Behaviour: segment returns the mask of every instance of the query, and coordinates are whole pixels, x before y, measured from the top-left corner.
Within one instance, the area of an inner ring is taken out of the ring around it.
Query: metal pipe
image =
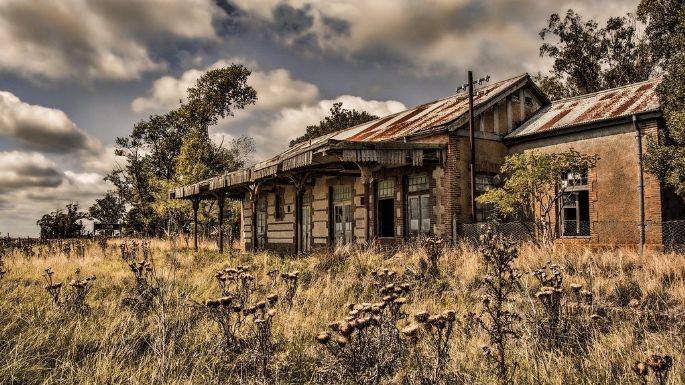
[[[476,218],[475,186],[475,164],[476,160],[475,151],[474,116],[474,111],[473,106],[474,102],[473,77],[472,71],[468,71],[468,82],[469,104],[469,135],[470,143],[469,141],[470,149],[470,179],[471,215],[471,219],[475,224]]]
[[[223,225],[224,219],[224,214],[225,196],[223,192],[217,195],[218,205],[218,210],[219,238],[219,252],[222,253],[224,252],[224,229]]]
[[[644,253],[645,237],[645,219],[644,184],[643,162],[642,141],[642,134],[637,120],[637,116],[633,114],[632,118],[633,126],[636,133],[636,140],[638,163],[638,183],[639,205],[639,218],[640,223],[639,225],[640,229],[639,250],[641,257]]]

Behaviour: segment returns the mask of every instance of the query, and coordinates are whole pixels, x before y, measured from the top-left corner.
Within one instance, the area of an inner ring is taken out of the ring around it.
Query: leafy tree
[[[80,220],[87,218],[87,214],[83,212],[79,211],[79,207],[78,203],[70,203],[65,206],[66,211],[59,209],[48,214],[44,214],[36,223],[40,228],[40,237],[43,239],[55,239],[74,238],[82,235],[84,227]]]
[[[125,228],[127,232],[139,232],[150,235],[158,234],[169,225],[170,221],[181,223],[188,219],[187,206],[165,199],[168,189],[184,183],[192,183],[219,173],[233,170],[245,166],[254,150],[253,141],[248,138],[239,138],[231,141],[228,148],[214,143],[209,136],[209,128],[222,118],[233,116],[235,109],[242,109],[256,101],[256,91],[246,83],[251,72],[242,65],[233,64],[227,67],[210,70],[201,76],[193,87],[188,89],[186,101],[182,102],[178,108],[163,115],[154,115],[136,124],[130,136],[117,139],[115,154],[124,157],[126,162],[105,177],[116,186],[119,194],[131,208],[125,215]]]
[[[638,17],[647,24],[645,32],[649,38],[651,48],[658,60],[658,65],[666,71],[662,81],[657,90],[660,97],[666,123],[666,128],[660,132],[658,140],[649,140],[649,151],[645,154],[646,166],[653,173],[668,187],[681,197],[685,198],[685,81],[685,13],[685,3],[680,0],[642,0],[638,8]]]
[[[553,100],[608,89],[648,79],[654,68],[650,47],[646,40],[638,35],[635,26],[635,18],[631,15],[624,17],[613,17],[608,20],[605,27],[600,28],[597,22],[593,20],[584,21],[580,15],[569,9],[563,19],[556,12],[549,17],[547,26],[541,30],[540,37],[544,42],[540,48],[540,56],[547,56],[554,60],[550,77],[539,74],[536,79],[541,87]],[[549,37],[556,38],[550,42]]]
[[[542,153],[535,151],[514,154],[507,156],[501,170],[506,177],[504,185],[490,190],[477,198],[478,202],[482,204],[493,203],[500,214],[508,216],[521,216],[526,219],[534,221],[541,234],[543,242],[549,243],[554,235],[551,226],[554,211],[569,188],[577,185],[588,171],[596,166],[597,156],[582,154],[572,149],[561,153]],[[568,178],[563,178],[570,175],[574,177]]]
[[[378,119],[378,116],[372,115],[365,111],[358,111],[355,109],[350,110],[342,108],[342,102],[335,103],[330,110],[330,114],[318,123],[319,124],[307,126],[305,134],[291,141],[290,146],[327,134],[368,122],[372,120]]]
[[[89,214],[90,218],[101,223],[119,223],[123,217],[125,210],[125,204],[115,193],[110,191],[105,194],[102,198],[96,199],[95,203],[89,208]]]

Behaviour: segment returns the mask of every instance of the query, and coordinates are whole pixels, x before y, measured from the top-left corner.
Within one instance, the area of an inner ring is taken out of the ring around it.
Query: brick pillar
[[[445,214],[442,220],[443,231],[446,236],[450,236],[456,232],[453,228],[454,219],[456,218],[458,223],[461,213],[461,206],[459,201],[461,194],[461,177],[459,168],[460,156],[458,136],[454,133],[449,133],[445,168],[444,179],[442,185],[444,189],[442,197],[442,204],[445,209]]]

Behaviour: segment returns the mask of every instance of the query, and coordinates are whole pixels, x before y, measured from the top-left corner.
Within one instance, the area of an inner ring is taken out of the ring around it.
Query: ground
[[[154,240],[144,248],[119,240],[105,245],[86,241],[82,255],[74,245],[68,253],[58,247],[34,246],[31,250],[5,249],[0,284],[0,384],[67,384],[364,383],[497,383],[496,370],[484,355],[484,346],[490,346],[490,338],[478,321],[486,296],[483,257],[473,245],[465,244],[439,251],[437,270],[431,267],[430,250],[414,245],[390,252],[355,247],[298,258],[285,258],[265,253],[252,254],[186,250],[183,243]],[[652,253],[643,257],[629,251],[548,250],[525,244],[519,246],[514,265],[521,274],[520,283],[506,307],[521,317],[511,322],[516,334],[507,345],[506,359],[516,384],[640,384],[641,379],[631,368],[652,354],[673,357],[666,384],[685,383],[685,255]],[[553,269],[561,276],[557,324],[552,323],[537,270],[551,279]],[[419,321],[421,311],[442,315],[451,331],[444,352],[434,342],[439,330]],[[347,317],[358,325],[366,311],[372,326],[357,326],[356,333],[340,343],[340,324],[328,325]],[[373,310],[389,292],[379,290],[388,280],[404,285],[382,310]],[[62,282],[57,303],[53,301],[43,277],[49,267],[53,282]],[[220,284],[249,275],[245,288],[227,286],[223,293]],[[221,298],[234,304],[246,300],[239,314],[219,303]],[[592,306],[581,293],[581,289],[592,293]],[[651,370],[647,380],[658,384],[655,372]],[[81,282],[70,282],[79,268]],[[278,301],[266,300],[268,294],[278,294]],[[406,326],[419,325],[416,336]],[[225,270],[242,266],[241,271]]]

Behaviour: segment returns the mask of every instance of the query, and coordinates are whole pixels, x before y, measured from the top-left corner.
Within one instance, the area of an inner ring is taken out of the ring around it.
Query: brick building
[[[269,249],[285,254],[309,251],[313,248],[376,240],[382,243],[398,243],[420,234],[451,238],[458,235],[462,224],[484,222],[491,208],[473,203],[473,197],[491,187],[505,156],[515,151],[562,151],[568,148],[600,155],[598,166],[587,175],[587,184],[570,193],[564,207],[560,207],[557,226],[562,241],[598,245],[637,244],[640,232],[609,232],[601,223],[639,221],[639,190],[644,190],[645,223],[661,223],[670,212],[664,202],[674,208],[676,202],[651,175],[644,173],[644,188],[638,188],[638,161],[635,132],[637,126],[641,135],[655,133],[663,124],[653,81],[551,103],[526,74],[475,89],[474,98],[474,127],[473,160],[469,130],[469,106],[467,93],[458,94],[296,145],[272,158],[251,167],[170,191],[170,198],[191,200],[195,209],[201,199],[218,199],[221,208],[225,198],[241,201],[241,244],[244,249]],[[655,226],[647,226],[646,243],[656,245],[662,243],[662,232]],[[646,151],[646,141],[642,141],[642,150]],[[471,182],[471,167],[475,171]]]

